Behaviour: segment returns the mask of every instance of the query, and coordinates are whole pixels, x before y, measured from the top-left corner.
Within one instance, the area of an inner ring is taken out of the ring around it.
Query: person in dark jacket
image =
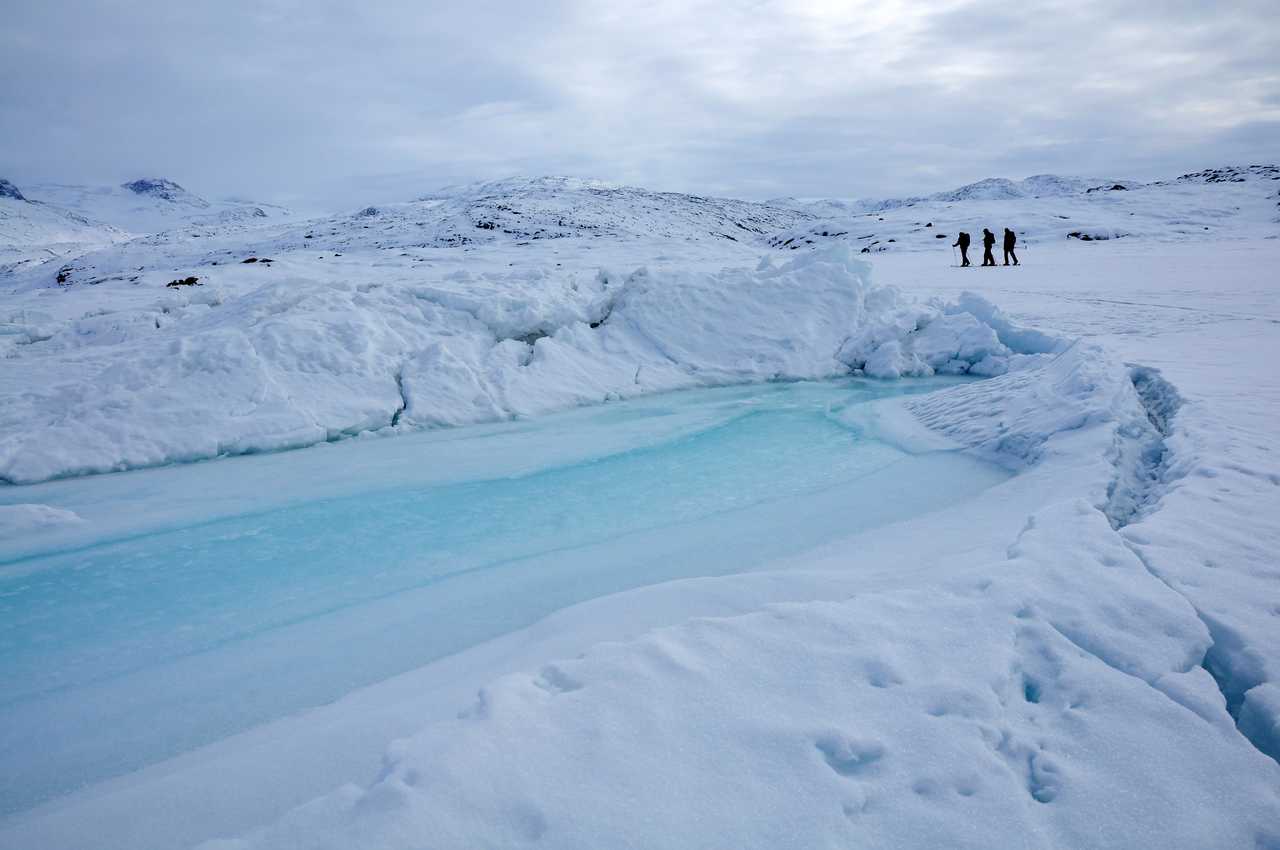
[[[1008,228],[1004,228],[1003,243],[1004,265],[1008,266],[1011,257],[1015,266],[1020,265],[1014,249],[1016,245],[1016,234]]]
[[[989,229],[983,228],[983,241],[984,253],[982,266],[996,266],[992,252],[995,241],[995,236]]]
[[[953,244],[953,247],[959,247],[962,260],[961,267],[969,267],[971,264],[967,256],[967,251],[971,242],[971,236],[966,232],[961,231],[958,235],[957,242]]]

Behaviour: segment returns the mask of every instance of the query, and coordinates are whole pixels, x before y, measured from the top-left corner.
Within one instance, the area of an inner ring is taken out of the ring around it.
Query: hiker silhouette
[[[1014,267],[1020,264],[1014,250],[1016,244],[1016,234],[1008,228],[1004,228],[1003,243],[1004,265],[1008,266],[1012,257]]]
[[[983,228],[983,242],[984,252],[982,266],[994,266],[996,265],[992,251],[995,243],[995,236],[988,228]]]
[[[961,267],[967,267],[971,265],[970,261],[967,256],[967,251],[971,241],[971,237],[967,232],[961,231],[958,235],[957,242],[953,244],[953,247],[959,247],[962,260]]]

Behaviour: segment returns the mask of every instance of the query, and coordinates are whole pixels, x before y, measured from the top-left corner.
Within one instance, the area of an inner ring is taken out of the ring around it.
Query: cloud
[[[671,189],[759,196],[794,194],[884,195],[931,190],[983,176],[1053,171],[1152,176],[1238,158],[1261,159],[1277,148],[1280,28],[1270,2],[1173,2],[1158,4],[1082,0],[995,4],[952,0],[918,2],[645,0],[624,5],[565,0],[463,4],[396,2],[354,5],[320,0],[132,2],[49,0],[9,10],[0,38],[0,168],[16,179],[119,180],[145,173],[168,175],[207,194],[322,198],[349,204],[407,197],[441,181],[525,173],[569,173]]]

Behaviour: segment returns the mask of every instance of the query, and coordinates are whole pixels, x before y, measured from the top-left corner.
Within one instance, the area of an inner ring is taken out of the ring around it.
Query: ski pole
[[[956,248],[953,244],[953,266],[957,266],[959,265],[957,256],[956,252]]]

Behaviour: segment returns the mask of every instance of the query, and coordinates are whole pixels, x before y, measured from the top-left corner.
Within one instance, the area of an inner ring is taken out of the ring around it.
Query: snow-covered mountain
[[[78,255],[139,236],[172,230],[205,229],[241,229],[293,217],[291,211],[277,206],[239,201],[211,202],[164,178],[142,178],[117,186],[93,186],[54,184],[37,184],[20,188],[6,179],[0,179],[0,272],[11,271],[65,257]]]
[[[404,204],[369,207],[354,214],[311,223],[297,235],[316,240],[311,247],[326,246],[331,248],[398,245],[445,247],[568,239],[614,240],[657,239],[684,241],[720,240],[749,242],[813,218],[811,213],[768,204],[608,185],[601,182],[559,177],[509,179],[454,188]]]
[[[949,202],[1005,200],[1076,195],[1100,187],[1116,185],[1120,181],[1101,179],[1041,174],[1018,180],[1003,178],[987,178],[962,186],[928,195],[889,198],[821,199],[802,199],[790,198],[778,199],[772,203],[804,210],[827,216],[842,214],[866,214],[935,202]],[[1127,185],[1137,185],[1137,181],[1123,181]]]
[[[256,223],[287,217],[290,211],[277,206],[239,201],[210,201],[191,192],[172,180],[156,177],[144,177],[116,186],[92,186],[57,184],[37,184],[26,188],[25,193],[29,199],[41,201],[137,235],[193,226],[208,227],[247,222]]]
[[[867,253],[901,250],[925,250],[953,242],[958,231],[965,230],[977,237],[985,226],[998,233],[1006,226],[1014,230],[1025,244],[1075,238],[1084,241],[1130,238],[1170,241],[1265,236],[1273,232],[1277,170],[1274,165],[1212,169],[1150,184],[1126,179],[1091,179],[1038,175],[1020,181],[992,178],[926,197],[857,201],[788,201],[789,206],[813,214],[815,221],[773,236],[770,245],[791,249],[824,244],[834,240],[847,241]]]
[[[1245,166],[1230,166],[1206,169],[1181,175],[1174,182],[1203,184],[1224,183],[1245,183],[1255,180],[1280,180],[1280,166],[1272,164],[1266,165],[1257,164]],[[1169,181],[1157,181],[1158,186]]]
[[[714,254],[716,244],[764,245],[770,234],[814,220],[812,213],[763,203],[614,186],[567,177],[520,178],[456,187],[410,202],[366,208],[354,212],[298,222],[277,208],[243,204],[211,204],[167,180],[141,180],[115,188],[36,187],[45,197],[56,198],[62,207],[44,206],[85,222],[88,228],[107,219],[144,236],[114,250],[91,250],[118,241],[127,235],[106,225],[95,244],[87,240],[82,251],[40,252],[37,258],[70,258],[44,266],[37,280],[64,284],[101,282],[128,269],[132,278],[141,270],[174,265],[217,265],[238,256],[272,255],[291,250],[347,253],[361,249],[386,253],[395,249],[470,248],[488,245],[530,246],[552,243],[634,245],[666,241],[676,244],[701,244]],[[29,227],[30,235],[13,239],[18,251],[45,247],[38,228]],[[21,207],[30,216],[32,206]]]
[[[7,179],[0,179],[0,276],[26,266],[95,249],[126,238],[128,234],[118,228],[55,205],[46,204],[29,198],[25,192]]]
[[[1211,169],[1156,183],[1039,175],[1016,181],[996,177],[923,198],[876,201],[796,200],[757,202],[656,191],[563,177],[516,178],[449,188],[412,201],[300,221],[275,208],[238,203],[211,204],[167,180],[142,180],[110,189],[63,188],[50,196],[76,211],[59,218],[89,230],[80,240],[12,237],[10,243],[41,246],[39,257],[83,255],[42,268],[40,282],[94,283],[129,270],[130,278],[155,267],[173,271],[292,251],[333,254],[410,252],[502,246],[528,251],[634,250],[641,261],[652,244],[681,245],[703,257],[719,257],[721,246],[736,245],[748,250],[813,248],[838,240],[861,252],[933,250],[950,246],[957,232],[1011,227],[1025,245],[1076,238],[1084,242],[1128,237],[1172,241],[1266,235],[1272,231],[1277,209],[1274,166]],[[153,233],[118,250],[89,250],[121,239],[116,231],[93,232],[91,222],[109,218],[124,228],[152,227]],[[32,214],[30,204],[3,198],[9,204]],[[58,251],[44,248],[55,240],[64,246]]]

